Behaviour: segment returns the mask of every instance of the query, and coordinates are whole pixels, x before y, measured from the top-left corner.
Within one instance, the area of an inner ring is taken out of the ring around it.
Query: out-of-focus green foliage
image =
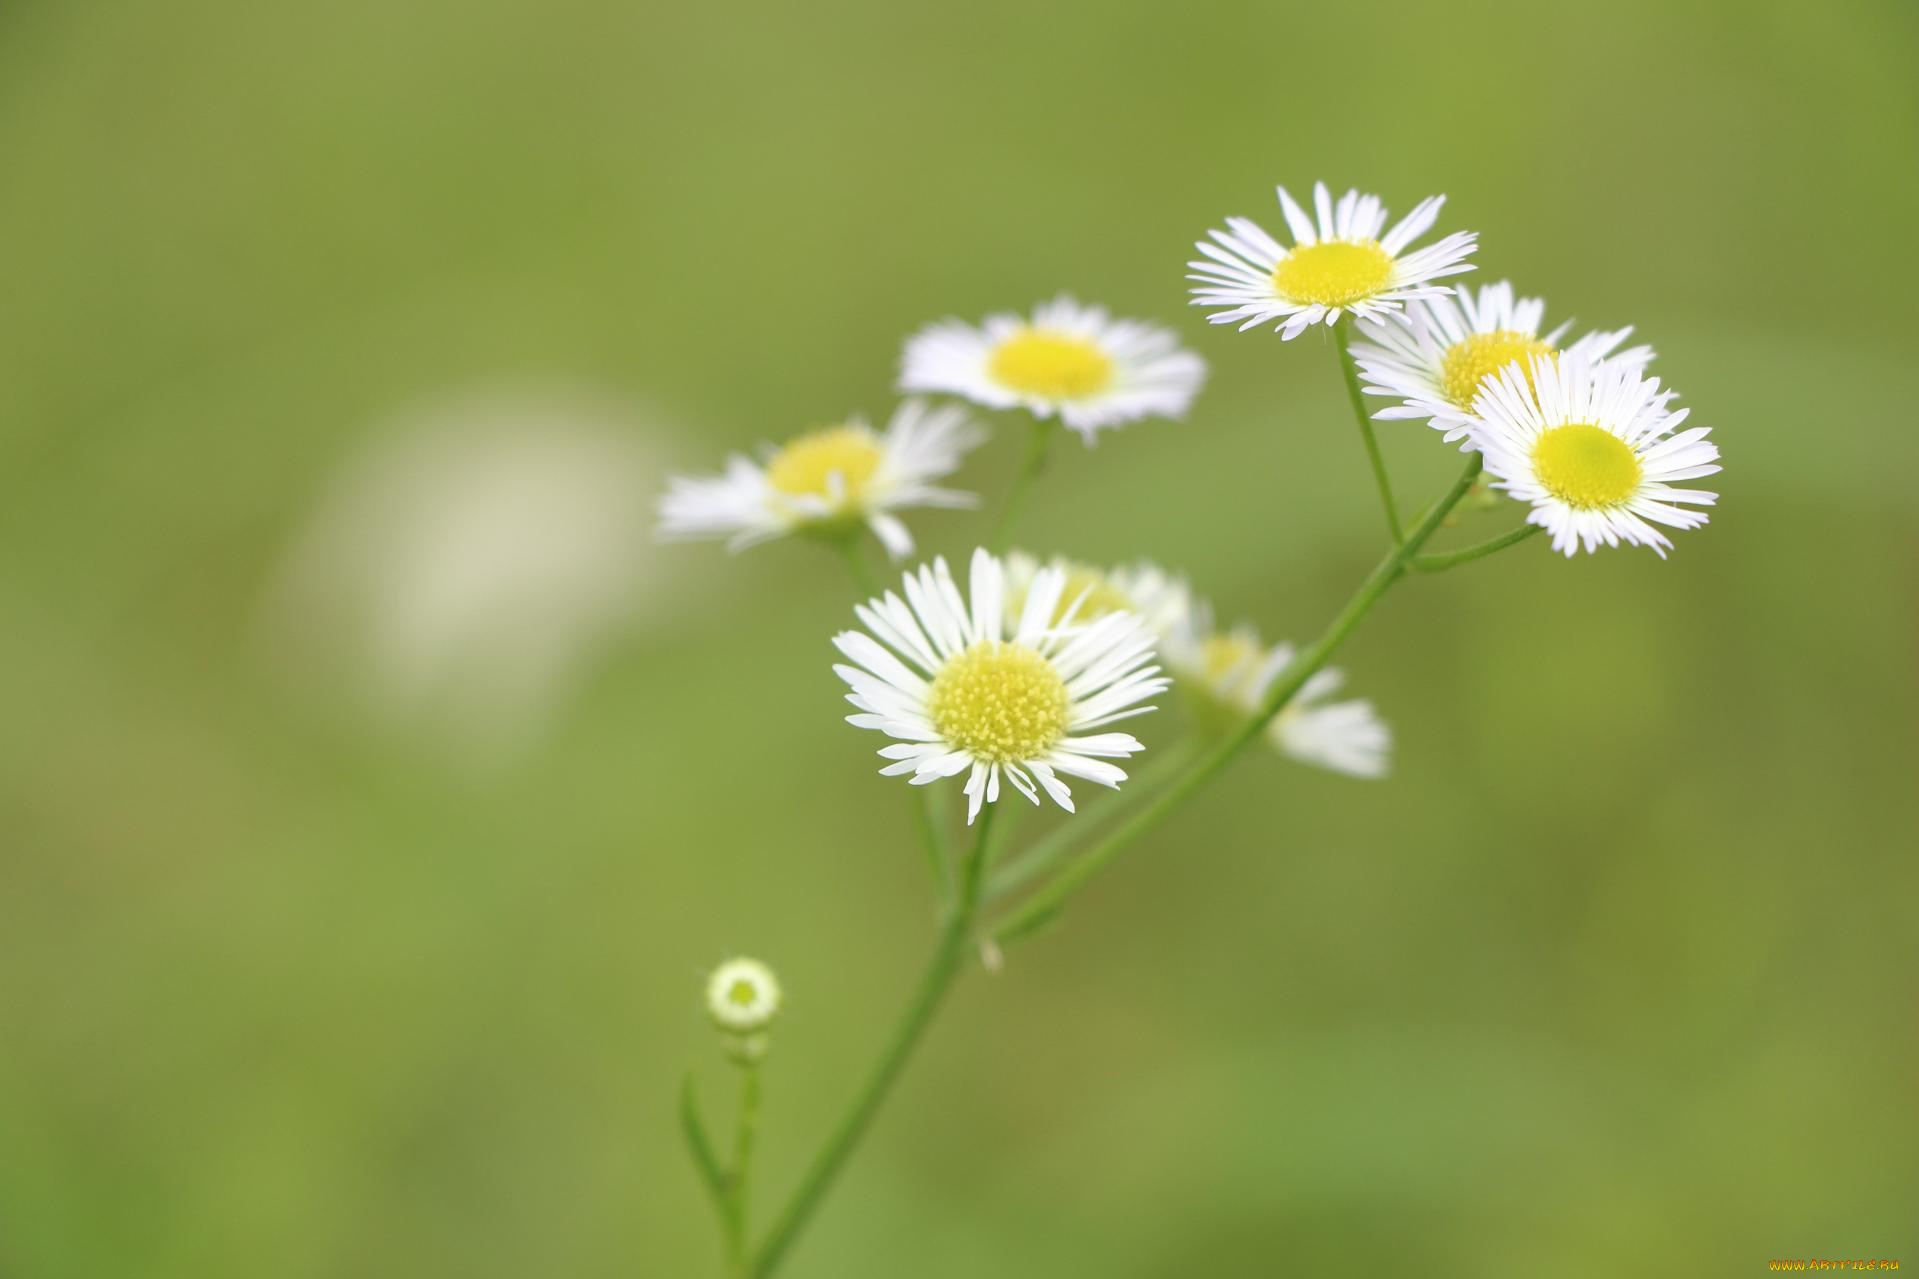
[[[518,752],[476,764],[441,740],[324,710],[337,694],[277,678],[260,611],[333,472],[416,399],[552,386],[621,404],[658,479],[854,409],[884,412],[899,341],[927,319],[1025,305],[1062,289],[1177,325],[1214,371],[1193,418],[1060,447],[1025,529],[1035,548],[1183,565],[1226,615],[1306,639],[1375,558],[1380,533],[1328,341],[1211,330],[1183,304],[1189,242],[1231,212],[1277,221],[1273,182],[1452,196],[1441,226],[1481,230],[1480,267],[1592,325],[1632,323],[1725,452],[1721,507],[1663,563],[1644,551],[1559,561],[1540,543],[1393,594],[1340,661],[1397,728],[1396,777],[1372,786],[1259,757],[1120,863],[998,978],[969,980],[793,1262],[792,1276],[1410,1274],[1461,1278],[1752,1273],[1777,1256],[1918,1258],[1915,557],[1912,240],[1919,213],[1919,17],[1902,2],[1531,5],[676,4],[598,0],[126,5],[19,1],[0,8],[0,1271],[11,1279],[715,1274],[714,1224],[675,1137],[676,1081],[695,1062],[718,1099],[726,1066],[697,1009],[700,973],[734,949],[775,962],[791,998],[768,1068],[760,1204],[776,1202],[873,1049],[928,944],[931,917],[904,787],[873,777],[875,739],[844,727],[826,638],[849,617],[837,566],[808,546],[649,548],[636,618]],[[1387,432],[1404,489],[1433,487],[1454,463],[1430,431]],[[1005,422],[963,479],[996,489],[1018,447]],[[979,524],[942,512],[915,520],[930,550],[963,551]]]

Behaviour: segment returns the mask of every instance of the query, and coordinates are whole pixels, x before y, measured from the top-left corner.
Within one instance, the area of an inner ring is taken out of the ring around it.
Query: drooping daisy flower
[[[705,994],[708,1015],[718,1028],[732,1034],[752,1034],[765,1030],[775,1018],[781,1006],[781,990],[775,975],[767,965],[751,958],[740,957],[721,963],[708,978]]]
[[[1323,181],[1314,186],[1317,225],[1281,186],[1276,191],[1295,244],[1288,249],[1251,220],[1235,217],[1195,246],[1205,259],[1189,263],[1194,305],[1224,308],[1207,317],[1214,323],[1238,323],[1242,331],[1275,319],[1284,339],[1291,339],[1315,322],[1335,323],[1346,311],[1364,319],[1399,310],[1405,301],[1444,292],[1428,282],[1473,269],[1465,260],[1476,246],[1476,232],[1456,232],[1425,248],[1408,252],[1409,245],[1433,225],[1445,197],[1427,197],[1388,232],[1386,211],[1378,197],[1349,190],[1335,205]]]
[[[1328,701],[1344,684],[1344,673],[1336,669],[1323,669],[1312,675],[1266,730],[1268,737],[1282,752],[1297,761],[1360,778],[1375,779],[1386,776],[1390,768],[1391,731],[1367,700]],[[1284,673],[1296,657],[1292,645],[1282,644],[1274,648],[1272,658],[1277,667],[1274,678]]]
[[[1003,564],[984,549],[972,558],[968,600],[962,597],[943,559],[905,575],[903,599],[891,592],[854,610],[867,630],[837,634],[833,643],[853,664],[833,668],[852,689],[847,698],[858,710],[847,722],[900,739],[878,753],[891,761],[882,775],[910,774],[916,786],[965,772],[969,825],[985,803],[998,801],[1002,777],[1035,804],[1040,788],[1069,812],[1074,806],[1061,773],[1115,788],[1127,775],[1107,760],[1137,754],[1143,745],[1128,733],[1091,731],[1155,708],[1138,704],[1169,685],[1153,662],[1153,636],[1131,612],[1113,612],[1086,623],[1056,619],[1066,574],[1053,568],[1036,572],[1008,638]]]
[[[1238,725],[1263,706],[1272,687],[1297,658],[1291,644],[1266,647],[1253,627],[1244,623],[1224,633],[1215,629],[1208,606],[1195,602],[1162,650],[1180,688],[1191,695],[1202,721],[1224,731]],[[1361,778],[1382,778],[1388,770],[1392,734],[1367,700],[1327,701],[1344,683],[1344,674],[1331,668],[1315,672],[1266,728],[1267,738],[1283,753],[1298,761]]]
[[[1475,399],[1471,442],[1481,453],[1494,485],[1532,508],[1526,520],[1551,532],[1553,548],[1570,556],[1582,545],[1588,551],[1625,542],[1649,546],[1663,557],[1671,542],[1653,524],[1686,530],[1707,523],[1707,514],[1677,505],[1710,506],[1717,500],[1714,492],[1671,487],[1672,483],[1720,472],[1718,447],[1707,440],[1708,427],[1675,432],[1690,411],[1668,409],[1672,396],[1634,366],[1590,362],[1570,354],[1559,359],[1536,355],[1525,368],[1509,366]]]
[[[1205,365],[1197,355],[1181,349],[1171,331],[1141,321],[1111,318],[1106,310],[1063,296],[1036,307],[1030,319],[1005,313],[988,316],[978,328],[953,319],[932,324],[910,339],[903,354],[900,390],[911,392],[940,392],[958,395],[992,409],[1021,408],[1043,420],[1054,416],[1092,445],[1096,431],[1150,416],[1182,417],[1204,381]]]
[[[1473,291],[1465,286],[1411,304],[1401,322],[1372,319],[1362,323],[1366,340],[1353,343],[1352,355],[1370,384],[1364,388],[1369,394],[1399,398],[1404,403],[1375,412],[1377,419],[1426,418],[1450,443],[1468,435],[1474,399],[1502,368],[1517,361],[1523,369],[1533,357],[1576,354],[1592,362],[1602,359],[1641,369],[1654,357],[1651,347],[1642,345],[1616,352],[1632,328],[1589,332],[1569,344],[1562,344],[1571,321],[1541,335],[1545,303],[1539,298],[1516,298],[1510,282],[1501,281]]]
[[[833,532],[865,523],[896,559],[912,551],[913,538],[892,510],[910,507],[970,507],[974,495],[936,487],[932,482],[954,472],[965,453],[983,441],[984,433],[958,408],[908,400],[899,405],[884,433],[876,432],[859,418],[802,435],[769,452],[763,464],[733,454],[723,475],[715,478],[674,477],[661,504],[661,535],[671,538],[725,537],[734,550],[796,531]]]
[[[1043,567],[1056,569],[1066,576],[1053,621],[1062,622],[1070,609],[1075,620],[1085,623],[1112,612],[1125,611],[1138,614],[1158,638],[1166,635],[1188,607],[1186,582],[1147,562],[1105,570],[1057,555],[1043,565],[1034,555],[1016,549],[1008,554],[1005,564],[1008,625],[1015,624],[1034,579]]]

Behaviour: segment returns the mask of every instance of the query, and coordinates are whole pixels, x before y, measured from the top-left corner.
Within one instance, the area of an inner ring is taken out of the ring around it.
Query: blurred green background
[[[0,19],[0,1275],[52,1276],[703,1275],[719,1271],[715,1228],[676,1141],[672,1094],[690,1064],[718,1112],[728,1073],[696,1004],[702,971],[736,949],[776,963],[791,994],[768,1079],[761,1204],[781,1196],[875,1047],[929,945],[932,921],[904,788],[873,776],[875,739],[844,727],[826,638],[850,616],[837,566],[806,545],[653,547],[646,526],[663,477],[852,410],[885,413],[900,339],[928,319],[1022,306],[1061,290],[1176,325],[1214,370],[1194,416],[1061,448],[1025,528],[1035,548],[1173,563],[1273,637],[1310,638],[1376,557],[1381,535],[1327,341],[1213,330],[1183,304],[1189,242],[1230,212],[1278,223],[1274,182],[1451,196],[1441,227],[1481,230],[1480,267],[1592,325],[1633,324],[1726,454],[1715,521],[1676,549],[1556,560],[1542,543],[1394,593],[1339,660],[1397,730],[1396,776],[1371,785],[1257,757],[1131,854],[995,979],[969,979],[792,1263],[791,1276],[1234,1276],[1306,1271],[1489,1277],[1754,1273],[1774,1257],[1919,1258],[1919,804],[1912,227],[1919,218],[1919,15],[1910,3],[1158,5],[618,4],[607,0],[108,4],[11,0]],[[1388,438],[1405,489],[1435,487],[1455,466],[1431,434],[1406,425]],[[1018,446],[1005,422],[962,479],[997,492]],[[929,550],[964,551],[979,523],[941,512],[912,521]],[[481,579],[443,611],[378,629],[460,571]],[[485,494],[537,471],[560,500],[505,509]],[[552,437],[580,445],[550,472],[522,463]],[[462,471],[462,441],[513,440]]]

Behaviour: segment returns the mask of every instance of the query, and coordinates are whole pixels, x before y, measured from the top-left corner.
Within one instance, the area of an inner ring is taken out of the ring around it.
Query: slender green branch
[[[860,530],[856,528],[843,535],[834,537],[832,543],[839,553],[858,592],[865,598],[877,598],[882,592],[867,561],[862,543]]]
[[[911,788],[917,792],[912,799],[924,848],[927,853],[937,900],[943,909],[950,900],[953,889],[948,859],[945,854],[945,832],[946,808],[943,795],[934,794],[942,789],[935,785]]]
[[[1054,827],[1016,859],[992,870],[987,881],[983,899],[990,903],[1013,892],[1047,872],[1114,817],[1156,791],[1195,760],[1203,740],[1189,737],[1148,756],[1146,762],[1121,789],[1100,795],[1080,813]]]
[[[969,925],[978,905],[983,878],[993,844],[998,804],[990,804],[983,807],[976,822],[974,847],[962,869],[960,894],[950,918],[961,921]]]
[[[680,1100],[680,1119],[683,1134],[703,1184],[720,1208],[723,1219],[725,1212],[726,1180],[700,1118],[693,1072],[689,1069],[683,1081]]]
[[[1517,544],[1543,531],[1543,526],[1527,524],[1494,538],[1456,551],[1416,556],[1408,566],[1414,571],[1424,573],[1439,572],[1483,557]]]
[[[1355,419],[1362,438],[1394,543],[1403,544],[1405,535],[1386,466],[1377,441],[1372,421],[1368,411],[1356,363],[1350,352],[1350,331],[1353,321],[1350,313],[1333,326],[1341,367]]]
[[[988,545],[996,553],[1004,553],[1033,482],[1044,468],[1050,443],[1058,428],[1045,420],[1034,418],[1031,423],[1027,446],[1004,503],[994,525]]]
[[[977,872],[982,876],[978,899],[984,900],[984,885],[995,867],[1000,865],[1015,830],[1030,802],[1016,795],[1008,795],[1006,809],[996,815],[991,840],[984,849]]]
[[[925,972],[873,1070],[823,1147],[745,1271],[746,1279],[767,1279],[776,1269],[858,1143],[907,1062],[961,968],[973,940],[973,928],[995,806],[987,806],[976,823],[974,846],[962,869],[960,893],[950,909]]]
[[[1093,846],[1007,915],[993,931],[1002,944],[1027,933],[1061,908],[1067,898],[1132,842],[1158,824],[1213,779],[1281,712],[1311,676],[1321,669],[1391,585],[1404,574],[1409,562],[1471,485],[1481,469],[1481,457],[1475,454],[1448,494],[1432,507],[1407,540],[1390,551],[1315,643],[1289,665],[1271,689],[1263,706],[1188,772],[1113,833]]]
[[[734,1158],[726,1180],[727,1190],[725,1220],[729,1266],[736,1273],[743,1273],[746,1265],[746,1244],[748,1228],[748,1200],[751,1166],[760,1108],[760,1069],[757,1062],[745,1061],[740,1064],[741,1084],[740,1105],[736,1131]]]

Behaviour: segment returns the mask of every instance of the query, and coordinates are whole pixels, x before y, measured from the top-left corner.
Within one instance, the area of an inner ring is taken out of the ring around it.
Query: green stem
[[[1150,830],[1218,775],[1279,714],[1311,676],[1321,669],[1391,585],[1405,574],[1409,562],[1471,485],[1481,470],[1481,456],[1475,454],[1449,493],[1430,510],[1407,540],[1390,551],[1315,643],[1286,668],[1258,712],[1217,745],[1196,766],[1113,833],[1096,844],[1005,917],[994,929],[994,936],[1004,943],[1026,933],[1060,909],[1066,899],[1134,840]]]
[[[1048,450],[1055,428],[1045,420],[1033,419],[1026,449],[995,524],[988,545],[996,553],[1004,553],[1033,481],[1044,467]]]
[[[741,1075],[741,1093],[733,1162],[727,1177],[726,1229],[729,1266],[735,1273],[744,1274],[746,1265],[746,1242],[748,1230],[748,1199],[751,1165],[760,1107],[760,1072],[758,1062],[745,1062],[739,1067]]]
[[[1405,535],[1386,466],[1376,438],[1371,418],[1368,412],[1357,366],[1350,352],[1350,331],[1353,321],[1349,314],[1340,320],[1333,329],[1342,369],[1352,409],[1367,453],[1391,534],[1396,545],[1404,543]]]
[[[877,598],[882,592],[869,566],[862,545],[860,533],[857,529],[833,538],[833,544],[838,551],[858,592],[866,598]]]
[[[942,798],[933,794],[940,788],[935,785],[911,788],[919,793],[912,799],[917,817],[923,846],[927,854],[937,900],[943,909],[952,893],[951,877],[945,851],[945,829],[946,807]]]
[[[1195,760],[1203,741],[1188,737],[1163,750],[1154,752],[1122,789],[1103,794],[1083,812],[1060,823],[1016,859],[992,871],[987,881],[983,899],[990,903],[1020,888],[1048,871],[1114,817],[1156,790]]]
[[[1016,794],[1007,796],[1007,807],[1005,811],[996,815],[991,841],[986,845],[980,858],[977,872],[981,878],[981,886],[976,889],[977,898],[983,901],[986,878],[1001,861],[1007,846],[1012,839],[1015,827],[1030,804],[1022,797],[1015,803]]]
[[[1528,524],[1497,537],[1456,551],[1414,557],[1409,566],[1414,571],[1424,573],[1438,572],[1478,559],[1519,543],[1543,531],[1543,526]]]
[[[925,1032],[974,941],[973,930],[995,805],[986,807],[976,824],[974,846],[963,869],[960,894],[948,913],[927,968],[871,1074],[821,1150],[743,1274],[749,1279],[764,1279],[773,1274],[855,1148]]]

